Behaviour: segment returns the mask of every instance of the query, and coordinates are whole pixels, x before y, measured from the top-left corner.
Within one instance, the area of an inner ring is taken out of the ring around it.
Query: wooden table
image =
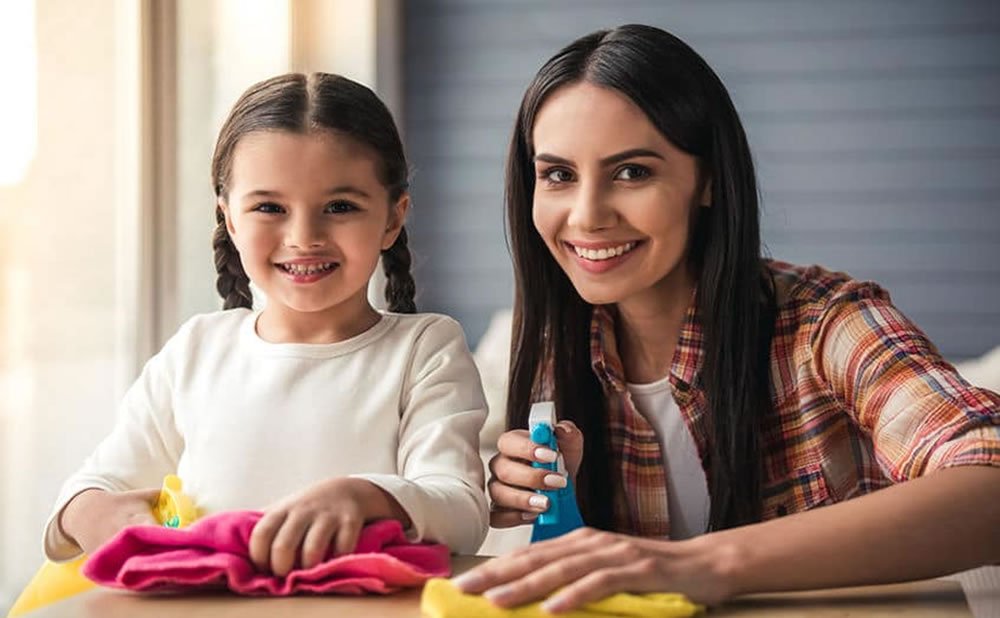
[[[189,618],[260,618],[278,616],[292,616],[296,618],[328,618],[332,616],[376,616],[386,618],[419,618],[419,591],[415,590],[385,597],[304,597],[256,599],[229,595],[212,594],[158,597],[133,594],[105,589],[96,589],[28,614],[30,618]],[[900,617],[968,618],[972,616],[959,583],[937,580],[902,584],[807,592],[747,596],[711,610],[708,617],[818,617],[858,618]],[[485,560],[484,558],[456,557],[454,564],[456,572],[461,572]]]

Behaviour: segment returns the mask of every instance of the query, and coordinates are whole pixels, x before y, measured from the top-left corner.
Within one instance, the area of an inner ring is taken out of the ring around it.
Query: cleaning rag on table
[[[543,611],[539,602],[508,609],[498,607],[482,596],[463,593],[447,579],[431,579],[425,584],[421,601],[421,610],[426,618],[456,618],[472,616],[479,618],[551,618],[553,614]],[[575,610],[558,614],[559,618],[608,618],[612,616],[621,616],[633,618],[683,618],[694,616],[704,610],[703,606],[694,604],[681,594],[665,593],[630,594],[619,593],[589,604]]]
[[[83,566],[83,574],[100,585],[137,591],[179,591],[201,589],[228,589],[240,594],[282,596],[299,593],[358,595],[368,593],[387,594],[401,588],[418,587],[431,577],[444,577],[450,574],[450,551],[445,545],[415,544],[407,540],[398,520],[382,520],[364,526],[354,553],[334,556],[309,569],[297,569],[282,577],[257,570],[249,556],[249,537],[263,513],[255,511],[231,511],[208,516],[183,529],[154,526],[134,526],[124,529],[94,553]]]

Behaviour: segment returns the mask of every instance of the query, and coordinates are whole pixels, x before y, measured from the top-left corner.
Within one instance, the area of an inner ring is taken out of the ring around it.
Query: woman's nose
[[[615,223],[617,216],[611,204],[605,191],[594,183],[581,183],[580,188],[573,200],[567,221],[568,226],[584,231],[593,231],[612,227]]]

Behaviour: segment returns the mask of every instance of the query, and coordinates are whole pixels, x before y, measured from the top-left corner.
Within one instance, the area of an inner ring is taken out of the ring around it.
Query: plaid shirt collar
[[[685,405],[693,389],[697,387],[704,356],[703,333],[696,309],[696,293],[693,293],[687,310],[672,360],[669,378],[677,405]],[[613,305],[596,305],[593,311],[590,330],[591,344],[591,365],[606,391],[623,394],[627,391],[623,366],[619,355],[615,332],[615,325],[617,313]]]

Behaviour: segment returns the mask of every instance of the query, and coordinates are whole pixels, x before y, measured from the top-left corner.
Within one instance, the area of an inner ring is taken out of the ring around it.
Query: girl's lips
[[[339,267],[339,263],[318,261],[295,261],[279,264],[275,264],[275,268],[285,277],[291,281],[298,284],[309,284],[321,280],[335,272]],[[300,272],[291,271],[285,267],[285,263],[297,266],[306,266],[324,264],[330,264],[330,268],[321,269],[310,272],[298,271]]]

